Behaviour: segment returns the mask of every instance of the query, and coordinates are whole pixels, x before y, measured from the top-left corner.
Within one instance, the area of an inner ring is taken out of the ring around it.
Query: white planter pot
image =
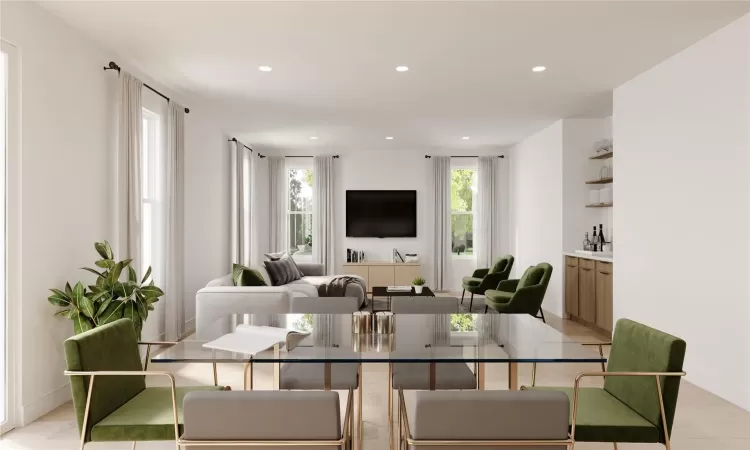
[[[297,245],[298,251],[302,252],[305,251],[306,247],[306,245]]]
[[[421,294],[423,289],[423,286],[413,286],[415,294]]]

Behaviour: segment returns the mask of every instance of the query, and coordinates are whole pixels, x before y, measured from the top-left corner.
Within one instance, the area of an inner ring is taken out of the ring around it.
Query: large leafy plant
[[[116,262],[109,242],[95,242],[95,249],[101,258],[94,263],[100,270],[86,267],[82,269],[97,275],[95,285],[86,286],[79,281],[72,287],[68,282],[63,289],[49,289],[54,293],[47,299],[52,305],[64,307],[54,315],[67,317],[73,321],[76,334],[98,327],[122,318],[130,318],[135,326],[137,337],[141,335],[143,324],[147,319],[150,311],[154,310],[154,305],[165,293],[154,285],[153,279],[149,282],[151,275],[151,267],[148,268],[143,278],[139,281],[135,269],[131,266],[132,258]]]

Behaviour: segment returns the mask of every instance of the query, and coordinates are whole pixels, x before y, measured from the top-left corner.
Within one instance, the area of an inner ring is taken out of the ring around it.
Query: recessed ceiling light
[[[532,68],[533,73],[534,72],[542,72],[546,70],[546,67],[544,66],[536,66]]]
[[[409,67],[407,66],[397,66],[396,69],[396,71],[401,72],[405,72],[409,70]]]
[[[311,136],[310,139],[312,140],[316,140],[319,138],[316,136]]]
[[[465,136],[461,138],[464,140],[469,140],[470,138],[469,136]]]
[[[263,72],[268,72],[272,71],[272,67],[263,65],[264,66],[259,66],[258,70],[262,71]]]
[[[394,138],[395,137],[389,136],[385,138],[387,139],[385,140],[393,140]]]

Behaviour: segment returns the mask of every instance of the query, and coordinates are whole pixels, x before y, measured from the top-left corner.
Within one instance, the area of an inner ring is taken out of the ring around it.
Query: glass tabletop
[[[550,326],[528,315],[492,314],[402,314],[390,315],[390,332],[377,332],[376,315],[355,316],[351,314],[295,314],[261,315],[237,314],[223,317],[199,330],[195,339],[189,338],[167,348],[151,357],[152,362],[166,363],[171,362],[236,363],[252,361],[262,363],[289,362],[349,362],[372,363],[397,362],[483,362],[492,363],[515,362],[563,363],[568,362],[594,363],[607,362],[594,349],[572,341]],[[292,348],[271,349],[254,354],[221,351],[203,347],[206,343],[234,331],[239,324],[266,325],[311,333]],[[363,326],[363,321],[369,321],[369,326]]]

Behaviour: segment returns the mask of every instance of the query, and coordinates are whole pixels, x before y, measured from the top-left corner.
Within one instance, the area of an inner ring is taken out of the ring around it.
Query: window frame
[[[469,170],[473,171],[473,178],[472,183],[473,187],[472,204],[472,211],[460,210],[453,210],[452,205],[450,214],[451,220],[450,238],[452,246],[453,240],[453,231],[452,220],[454,216],[471,216],[473,228],[471,232],[473,238],[476,233],[476,213],[475,208],[477,197],[476,184],[477,182],[478,162],[477,158],[451,158],[451,199],[453,195],[452,184],[453,174],[455,170]],[[451,250],[451,259],[467,260],[476,258],[472,247],[472,253],[458,255]]]
[[[158,232],[160,228],[157,223],[158,219],[159,205],[162,200],[162,184],[158,178],[160,171],[160,146],[162,140],[161,131],[161,116],[146,107],[142,107],[143,139],[141,153],[141,215],[142,219],[141,228],[141,250],[140,273],[145,273],[147,267],[152,266],[158,257],[155,253],[156,249],[155,239],[159,239]],[[149,207],[150,229],[146,229],[145,219],[146,215],[145,208]]]
[[[287,193],[285,202],[286,208],[286,241],[287,251],[293,251],[297,249],[296,244],[291,242],[291,230],[292,216],[310,216],[311,224],[314,224],[314,194],[312,191],[310,196],[311,200],[309,210],[297,211],[292,210],[291,205],[290,182],[289,173],[293,170],[308,170],[312,172],[314,181],[314,176],[312,158],[287,158],[286,163],[286,183]],[[313,261],[312,249],[311,245],[311,254],[297,255],[295,251],[292,255],[295,260],[302,261]],[[314,231],[311,228],[310,233]]]

